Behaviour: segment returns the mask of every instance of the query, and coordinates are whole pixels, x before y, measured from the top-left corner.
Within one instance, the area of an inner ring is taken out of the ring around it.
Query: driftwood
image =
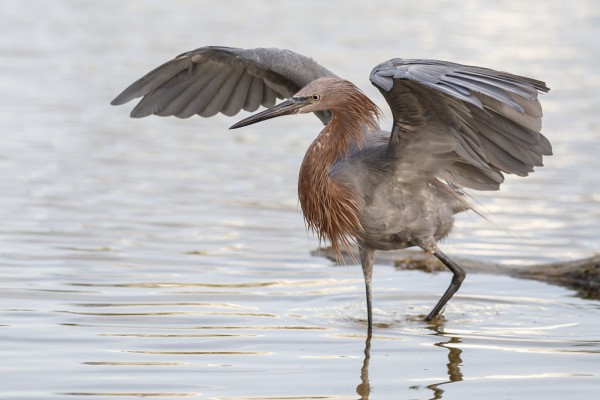
[[[588,258],[570,261],[528,266],[506,266],[458,257],[451,257],[468,273],[483,273],[502,274],[524,279],[532,279],[562,286],[575,290],[580,297],[588,299],[600,299],[600,254]],[[376,254],[376,263],[381,264],[393,264],[397,269],[420,270],[427,272],[448,271],[441,262],[433,255],[420,251],[412,250],[383,251]],[[311,255],[324,257],[336,261],[335,255],[331,247],[315,249]],[[353,249],[351,254],[346,251],[342,251],[345,264],[354,264],[358,258],[358,249]]]

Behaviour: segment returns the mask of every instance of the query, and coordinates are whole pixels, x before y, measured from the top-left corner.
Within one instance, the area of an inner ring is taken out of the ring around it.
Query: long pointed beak
[[[259,122],[281,116],[295,114],[306,104],[303,98],[291,98],[283,102],[266,110],[244,119],[231,126],[229,129],[234,129],[250,125]]]

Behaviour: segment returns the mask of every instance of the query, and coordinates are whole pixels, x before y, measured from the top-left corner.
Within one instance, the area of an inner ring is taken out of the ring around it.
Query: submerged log
[[[487,273],[508,275],[516,278],[537,280],[569,288],[575,290],[580,297],[588,299],[600,299],[600,254],[592,257],[576,260],[528,266],[502,265],[459,257],[451,257],[468,273]],[[376,257],[377,264],[393,264],[397,269],[414,270],[420,270],[427,272],[447,271],[444,265],[433,255],[418,250],[398,250],[394,251],[377,252]],[[325,257],[336,262],[336,257],[331,247],[315,249],[311,255]],[[343,251],[344,263],[349,264],[355,264],[358,258],[358,249],[353,249],[351,253]]]

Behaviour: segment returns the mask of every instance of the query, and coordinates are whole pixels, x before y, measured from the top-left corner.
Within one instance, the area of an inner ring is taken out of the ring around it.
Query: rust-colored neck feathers
[[[347,158],[352,144],[360,146],[364,139],[366,130],[379,128],[377,121],[381,110],[350,82],[337,79],[335,85],[327,84],[327,90],[323,90],[323,101],[332,113],[332,118],[309,147],[306,153],[300,170],[298,187],[300,202],[307,226],[318,235],[320,241],[329,240],[339,260],[341,260],[341,247],[349,249],[351,243],[362,230],[359,217],[360,211],[360,201],[353,189],[331,179],[329,174],[331,166],[337,161]]]

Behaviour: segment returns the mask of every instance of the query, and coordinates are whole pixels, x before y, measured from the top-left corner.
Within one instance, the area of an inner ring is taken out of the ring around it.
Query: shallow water
[[[3,140],[0,155],[0,390],[0,399],[98,398],[321,399],[580,399],[595,398],[600,386],[600,302],[576,298],[574,292],[545,284],[486,274],[470,275],[437,326],[421,322],[449,282],[448,273],[431,275],[380,265],[375,272],[374,292],[376,329],[367,349],[362,274],[358,266],[338,266],[309,254],[318,244],[306,231],[296,202],[296,173],[304,151],[320,126],[312,116],[282,119],[232,132],[226,129],[238,118],[130,120],[129,107],[110,107],[107,103],[127,85],[162,62],[186,50],[212,43],[242,47],[272,46],[290,48],[310,56],[358,84],[384,108],[385,104],[366,78],[373,65],[392,57],[440,58],[508,70],[546,80],[553,91],[541,98],[545,109],[544,132],[553,143],[555,155],[527,179],[509,178],[498,193],[472,193],[496,225],[471,213],[459,216],[453,236],[441,245],[448,254],[508,264],[531,264],[590,256],[599,249],[600,182],[596,152],[600,128],[596,112],[600,104],[599,56],[600,8],[594,1],[522,3],[510,0],[492,7],[488,2],[396,4],[347,1],[344,9],[326,2],[253,2],[251,6],[230,2],[105,1],[92,4],[72,1],[36,2],[3,2],[0,20],[5,34],[0,36],[0,132]]]

